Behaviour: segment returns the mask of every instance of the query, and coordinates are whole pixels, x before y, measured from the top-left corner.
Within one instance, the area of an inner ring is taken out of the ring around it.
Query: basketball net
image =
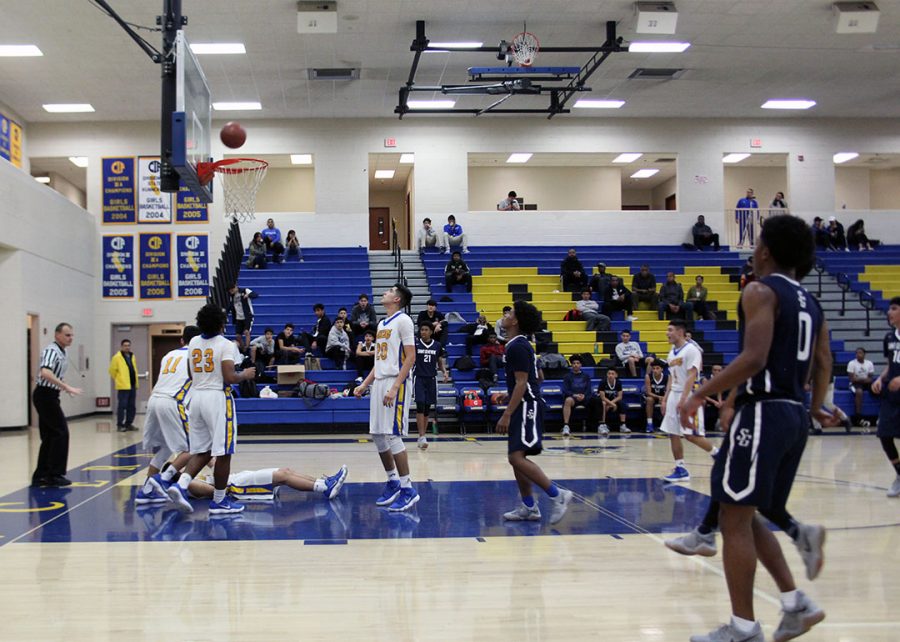
[[[523,31],[515,36],[510,45],[510,52],[514,61],[520,66],[525,67],[531,67],[540,47],[538,39],[535,35],[527,31]]]
[[[259,159],[241,158],[226,159],[209,164],[201,169],[201,181],[208,182],[214,175],[218,175],[223,188],[224,217],[226,221],[235,220],[240,223],[245,223],[255,219],[256,203],[256,196],[260,186],[267,173],[268,162]]]

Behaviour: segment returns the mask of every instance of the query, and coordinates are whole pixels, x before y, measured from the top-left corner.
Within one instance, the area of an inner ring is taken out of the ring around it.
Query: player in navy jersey
[[[882,374],[872,383],[871,390],[877,395],[882,395],[881,404],[877,427],[877,435],[881,441],[882,447],[897,475],[887,494],[888,497],[900,497],[900,456],[894,440],[900,437],[900,297],[893,297],[890,302],[888,313],[888,320],[893,329],[884,338],[884,354],[888,362]]]
[[[655,360],[648,369],[645,378],[644,394],[647,423],[646,428],[646,432],[650,433],[654,432],[654,420],[655,408],[659,408],[665,398],[668,387],[668,374],[665,370],[665,364],[661,361]],[[660,423],[662,418],[660,411]]]
[[[728,399],[726,416],[734,409],[727,438],[715,460],[711,482],[712,499],[721,503],[720,518],[724,550],[723,561],[732,607],[731,621],[708,634],[691,637],[692,642],[763,642],[765,638],[753,610],[754,575],[758,558],[772,576],[781,593],[783,617],[772,638],[777,642],[794,639],[825,618],[825,613],[797,588],[777,540],[756,510],[784,511],[810,428],[810,418],[804,406],[804,385],[813,377],[812,413],[826,426],[835,420],[821,409],[830,378],[832,361],[827,325],[817,300],[798,283],[813,266],[815,245],[811,229],[803,220],[787,214],[768,218],[763,225],[754,252],[754,265],[759,279],[745,286],[739,306],[739,355],[718,376],[705,382],[681,407],[682,421],[689,426],[708,395],[734,388]]]
[[[422,324],[419,328],[420,338],[415,341],[416,359],[413,373],[414,379],[414,397],[416,405],[416,418],[418,433],[418,448],[425,450],[428,446],[426,431],[430,410],[437,402],[437,371],[440,367],[445,383],[449,377],[442,358],[443,348],[441,343],[432,339],[433,330],[430,324]]]
[[[518,299],[509,315],[503,317],[502,322],[508,338],[506,345],[506,381],[508,394],[498,398],[499,402],[507,401],[507,407],[495,426],[499,434],[508,434],[508,460],[513,469],[523,503],[517,508],[504,514],[504,519],[511,521],[540,521],[541,514],[532,494],[532,485],[536,484],[544,490],[553,502],[549,523],[554,524],[560,521],[573,497],[572,491],[558,488],[546,475],[538,465],[526,458],[542,451],[542,433],[543,401],[540,394],[537,360],[529,338],[541,328],[540,313],[534,306]]]

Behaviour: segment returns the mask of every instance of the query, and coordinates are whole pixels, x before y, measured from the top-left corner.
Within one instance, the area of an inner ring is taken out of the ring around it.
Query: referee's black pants
[[[41,443],[38,456],[37,466],[33,474],[32,481],[36,482],[58,476],[64,476],[67,469],[67,461],[69,446],[69,431],[66,418],[60,403],[60,392],[51,388],[40,386],[35,386],[32,399],[38,414]]]

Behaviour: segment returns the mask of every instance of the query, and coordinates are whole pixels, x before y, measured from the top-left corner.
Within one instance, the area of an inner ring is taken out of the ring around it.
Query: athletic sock
[[[313,492],[323,492],[326,490],[327,486],[326,480],[323,478],[319,478],[314,481],[314,485]]]
[[[714,446],[710,452],[710,456],[714,458],[718,453],[719,452],[719,448]]]
[[[749,634],[754,628],[757,622],[748,620],[732,615],[731,620],[732,627],[737,630],[738,633],[743,634]]]
[[[522,497],[522,501],[525,506],[529,508],[533,508],[535,506],[535,502],[533,496],[531,495],[527,495],[529,496],[524,496]]]
[[[798,605],[798,592],[796,589],[791,591],[781,593],[780,598],[783,607],[785,611],[792,611],[796,609]]]
[[[678,467],[684,468],[685,467],[685,463],[684,459],[679,459],[675,460],[675,466]]]
[[[387,471],[386,472],[388,479],[388,481],[399,481],[400,479],[399,475],[397,471],[396,466],[394,469]]]
[[[213,498],[214,503],[220,503],[224,501],[226,494],[226,489],[214,489]]]
[[[171,464],[169,464],[161,471],[160,476],[164,481],[169,482],[179,473]]]
[[[558,497],[560,493],[555,483],[551,482],[550,487],[545,491],[549,497],[554,499]]]
[[[409,475],[399,476],[400,486],[402,488],[412,488],[411,480]]]
[[[182,473],[177,482],[180,487],[186,490],[188,489],[189,485],[192,480],[191,475],[186,473]]]

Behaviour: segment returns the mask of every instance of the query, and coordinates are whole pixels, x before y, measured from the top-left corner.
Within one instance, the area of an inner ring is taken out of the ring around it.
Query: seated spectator
[[[739,277],[740,277],[739,286],[741,290],[749,283],[756,279],[753,264],[753,255],[750,255],[741,269]]]
[[[693,305],[684,300],[684,293],[681,284],[677,283],[673,272],[668,272],[666,281],[660,289],[659,295],[658,316],[659,320],[666,318],[672,319],[675,315],[680,316],[689,321],[693,321]]]
[[[331,320],[326,316],[324,305],[320,303],[315,303],[313,309],[316,319],[312,327],[310,332],[306,334],[306,340],[309,346],[309,350],[323,355],[325,347],[327,343],[329,333],[332,326]]]
[[[462,248],[462,253],[467,254],[469,253],[467,240],[467,236],[464,232],[462,227],[456,223],[455,215],[449,215],[448,222],[443,229],[444,234],[443,247],[443,253],[448,252],[450,247],[458,246]]]
[[[667,392],[668,380],[668,373],[665,371],[663,362],[657,360],[653,360],[650,365],[645,376],[644,391],[645,408],[647,425],[646,426],[646,433],[654,433],[655,409],[659,408],[659,419],[662,420],[662,412],[661,408]]]
[[[375,342],[375,329],[365,330],[363,338],[357,345],[355,355],[358,376],[365,377],[374,366],[374,359],[376,347]]]
[[[862,409],[864,392],[870,390],[873,381],[875,377],[875,368],[873,362],[866,358],[866,350],[861,347],[856,349],[855,358],[849,362],[846,369],[849,379],[849,388],[854,396],[855,408],[855,413],[852,419],[855,425],[862,425]]]
[[[643,264],[640,269],[639,273],[634,275],[632,281],[632,291],[635,302],[635,307],[639,307],[640,303],[645,302],[649,304],[651,310],[657,308],[658,301],[657,288],[657,283],[654,275],[650,270],[648,264]]]
[[[642,368],[645,363],[649,363],[652,359],[645,356],[643,353],[639,343],[631,340],[631,332],[628,330],[623,330],[620,335],[620,341],[615,348],[615,355],[621,367],[633,378],[639,377]]]
[[[816,216],[813,221],[813,230],[815,238],[815,242],[817,249],[825,250],[832,249],[828,230],[825,228],[823,218]]]
[[[420,254],[427,247],[435,247],[439,248],[443,251],[445,246],[441,232],[433,228],[431,218],[424,218],[422,227],[418,230],[416,238],[417,248]]]
[[[487,343],[481,346],[479,353],[479,358],[480,366],[489,370],[492,378],[495,383],[498,379],[498,370],[504,366],[504,362],[505,346],[499,342],[495,333],[489,334]]]
[[[703,319],[712,320],[716,320],[716,315],[710,308],[707,301],[708,293],[707,289],[703,284],[705,278],[701,275],[697,275],[695,279],[695,285],[690,288],[687,294],[687,302],[691,304],[693,308],[693,312],[700,316]]]
[[[283,244],[280,230],[276,228],[273,219],[269,217],[265,228],[261,231],[266,248],[273,254],[273,263],[281,263],[283,260],[283,256],[285,249]]]
[[[432,326],[433,338],[441,343],[442,347],[447,345],[446,339],[447,333],[445,319],[444,315],[437,310],[437,301],[433,299],[429,299],[426,304],[426,309],[419,312],[417,319],[416,326],[419,327],[424,324]]]
[[[785,211],[789,209],[788,205],[785,199],[784,192],[778,191],[772,201],[770,207],[773,209],[785,210]]]
[[[491,334],[491,327],[484,314],[479,314],[475,322],[470,324],[465,327],[466,334],[465,341],[468,354],[474,345],[482,345],[487,342],[489,334]]]
[[[607,265],[603,262],[597,262],[597,273],[592,276],[590,280],[589,286],[592,291],[602,298],[608,287],[609,287],[611,275],[607,274]]]
[[[503,319],[507,317],[511,314],[512,310],[511,306],[504,306],[502,309],[502,315],[495,323],[494,330],[497,337],[500,342],[505,344],[507,340],[507,332],[502,323]]]
[[[282,332],[276,338],[276,358],[278,363],[284,365],[288,365],[300,363],[304,358],[308,348],[308,344],[304,337],[294,334],[294,325],[291,323],[286,323]]]
[[[374,309],[369,303],[369,298],[367,294],[361,293],[358,298],[358,302],[353,307],[350,313],[349,321],[351,329],[355,336],[360,336],[370,329],[375,330],[378,324],[376,313]]]
[[[864,226],[864,220],[859,219],[847,229],[847,241],[850,247],[863,251],[872,251],[874,247],[880,244],[879,241],[871,240],[867,237]]]
[[[576,309],[584,321],[586,321],[586,329],[589,331],[607,331],[611,326],[611,319],[607,316],[599,312],[599,304],[591,298],[591,290],[588,288],[584,288],[581,293],[581,299],[576,302]]]
[[[520,204],[517,199],[517,195],[515,191],[510,191],[507,197],[498,203],[497,209],[500,211],[519,211],[521,208]]]
[[[685,339],[687,343],[691,343],[693,345],[699,350],[701,354],[705,352],[703,347],[696,341],[692,337],[692,333],[689,331],[685,331]],[[701,375],[702,377],[702,372]]]
[[[562,382],[562,392],[564,400],[562,413],[563,423],[562,436],[570,436],[569,422],[573,408],[578,407],[586,407],[591,395],[592,382],[590,376],[582,370],[582,361],[578,355],[574,355],[570,358],[571,370],[564,375]]]
[[[256,232],[248,248],[249,254],[247,264],[249,268],[255,269],[266,268],[267,262],[266,253],[267,249],[261,233]]]
[[[338,310],[337,315],[335,321],[338,319],[342,319],[344,322],[344,328],[346,333],[350,334],[349,321],[348,312],[347,308],[342,306]]]
[[[325,356],[334,361],[337,369],[346,370],[346,363],[350,356],[350,338],[344,328],[344,318],[338,317],[331,327],[326,341]]]
[[[266,327],[262,335],[250,342],[250,359],[254,363],[257,373],[260,374],[268,367],[274,365],[276,346],[274,338],[274,332],[272,328]]]
[[[295,230],[289,230],[285,242],[287,258],[291,258],[296,257],[300,262],[304,261],[300,247],[299,239],[296,234]]]
[[[603,297],[604,299],[603,312],[608,316],[613,312],[620,310],[624,310],[626,314],[626,320],[632,321],[636,319],[633,315],[632,296],[630,291],[621,283],[621,279],[613,275],[610,279],[610,285]]]
[[[625,406],[623,402],[624,391],[615,369],[611,368],[607,371],[605,379],[598,384],[596,396],[592,397],[588,406],[588,420],[591,425],[597,425],[598,432],[602,435],[607,435],[610,431],[609,424],[618,428],[619,432],[626,434],[631,433],[626,424]]]
[[[827,229],[832,249],[839,251],[849,251],[843,226],[840,222],[839,223],[834,215],[828,218],[828,225]]]
[[[560,271],[562,279],[563,290],[568,291],[579,291],[587,286],[588,280],[583,266],[574,248],[570,248],[565,259],[561,263]]]
[[[712,245],[717,252],[720,248],[719,239],[719,235],[713,232],[709,226],[705,222],[705,216],[699,215],[696,222],[692,228],[693,244],[698,249]]]
[[[446,291],[450,292],[454,284],[461,284],[465,285],[467,293],[472,291],[472,279],[469,268],[465,262],[461,259],[461,255],[459,251],[453,251],[451,260],[447,264],[445,268],[445,283]]]
[[[712,430],[716,429],[719,419],[721,409],[725,404],[727,394],[720,392],[712,396],[705,397],[704,412],[704,419],[705,425],[708,430]],[[711,367],[710,379],[719,375],[723,369],[722,365],[716,364]]]

